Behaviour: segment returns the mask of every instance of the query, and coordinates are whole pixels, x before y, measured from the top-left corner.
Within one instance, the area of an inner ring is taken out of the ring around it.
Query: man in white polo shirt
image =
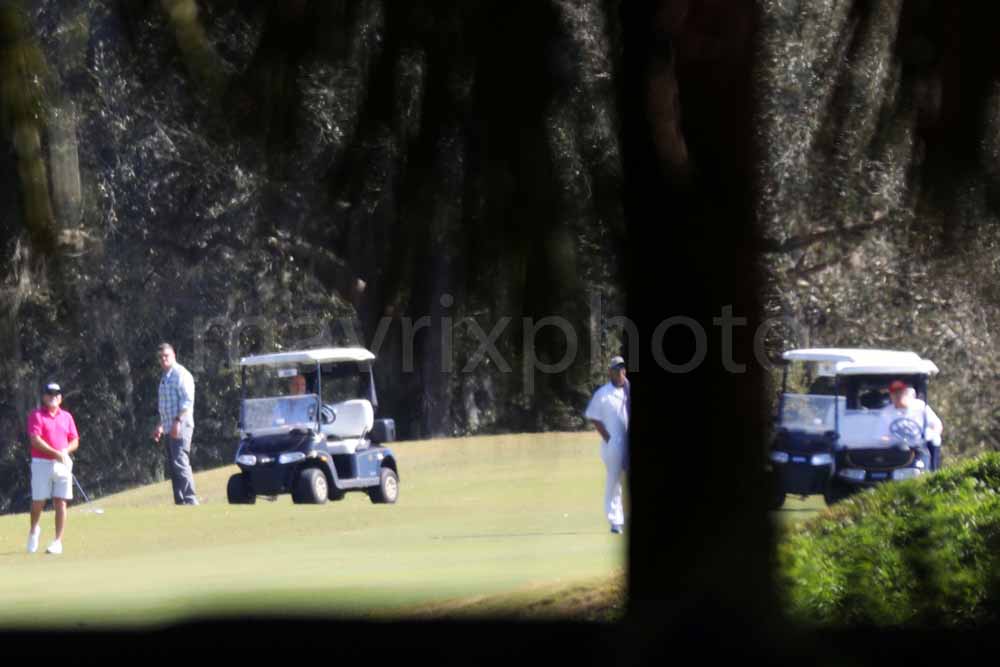
[[[917,398],[914,388],[897,379],[890,383],[889,390],[891,403],[883,408],[881,416],[883,433],[911,443],[921,441],[928,443],[930,457],[929,470],[934,471],[940,468],[943,425],[941,420],[931,408],[924,401]]]
[[[624,512],[622,502],[622,477],[628,445],[629,404],[626,388],[627,379],[624,359],[620,356],[612,357],[609,367],[609,382],[598,389],[594,394],[586,409],[585,416],[595,427],[602,438],[601,449],[601,457],[606,469],[606,477],[604,507],[606,516],[610,524],[612,533],[621,534],[624,529]]]
[[[59,384],[51,383],[44,387],[42,397],[43,406],[30,414],[27,421],[27,433],[30,440],[32,461],[31,470],[32,503],[30,514],[30,526],[27,550],[31,554],[37,551],[40,532],[40,518],[47,500],[51,498],[55,514],[55,539],[45,551],[50,554],[59,554],[63,552],[62,541],[67,515],[67,502],[72,499],[72,461],[69,455],[79,447],[79,437],[73,417],[69,412],[61,409],[62,393]]]

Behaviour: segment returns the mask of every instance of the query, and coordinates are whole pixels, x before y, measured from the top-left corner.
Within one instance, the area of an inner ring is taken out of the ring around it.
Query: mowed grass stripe
[[[502,606],[504,597],[563,587],[587,581],[620,580],[625,564],[625,540],[609,534],[602,516],[603,469],[593,433],[551,433],[395,443],[401,479],[400,502],[394,506],[372,505],[364,494],[349,493],[344,500],[321,506],[296,506],[287,495],[251,506],[229,506],[225,499],[225,485],[235,466],[199,473],[196,477],[202,507],[175,507],[168,481],[94,500],[106,513],[89,515],[79,503],[72,509],[62,557],[24,554],[27,515],[0,516],[0,624],[30,626],[43,616],[50,622],[77,625],[83,617],[92,626],[154,623],[212,613],[266,614],[302,611],[338,616],[411,615],[428,604],[463,609],[463,600],[490,599],[489,604]],[[42,550],[52,537],[52,513],[43,515]]]

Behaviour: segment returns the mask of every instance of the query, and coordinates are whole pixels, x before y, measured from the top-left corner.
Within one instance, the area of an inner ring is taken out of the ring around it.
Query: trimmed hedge
[[[839,503],[815,518],[789,529],[778,545],[778,580],[786,611],[793,620],[811,624],[839,626],[950,627],[997,623],[1000,615],[1000,454],[990,453],[912,481],[888,483]]]

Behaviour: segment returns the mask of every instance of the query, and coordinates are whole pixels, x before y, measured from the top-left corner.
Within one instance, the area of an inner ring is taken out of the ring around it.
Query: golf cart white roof
[[[323,348],[300,351],[293,351],[243,357],[240,362],[240,366],[275,366],[284,364],[301,363],[358,362],[370,361],[375,359],[375,355],[367,349],[356,347],[349,348]]]
[[[782,358],[788,361],[805,361],[820,362],[820,375],[900,374],[922,374],[927,375],[936,374],[939,369],[932,361],[922,358],[914,352],[907,351],[843,348],[812,348],[786,351]]]

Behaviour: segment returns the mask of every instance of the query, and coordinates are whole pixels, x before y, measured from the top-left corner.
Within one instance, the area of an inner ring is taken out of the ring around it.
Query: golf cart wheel
[[[848,498],[852,493],[851,488],[832,479],[828,484],[823,494],[825,502],[829,506]]]
[[[255,504],[256,497],[251,491],[242,473],[238,473],[231,476],[227,485],[227,496],[229,504]]]
[[[326,503],[329,497],[329,487],[323,472],[315,468],[307,468],[300,471],[293,490],[292,497],[294,503],[301,504],[321,504]]]
[[[379,486],[372,488],[367,492],[372,503],[381,504],[394,504],[398,500],[399,488],[398,476],[391,468],[381,467]]]
[[[770,491],[768,499],[768,509],[773,511],[781,508],[785,502],[786,494],[776,474],[772,471],[765,476],[770,487]]]
[[[786,497],[786,493],[780,490],[776,490],[771,493],[770,505],[769,509],[773,510],[777,510],[781,508],[785,501]]]

